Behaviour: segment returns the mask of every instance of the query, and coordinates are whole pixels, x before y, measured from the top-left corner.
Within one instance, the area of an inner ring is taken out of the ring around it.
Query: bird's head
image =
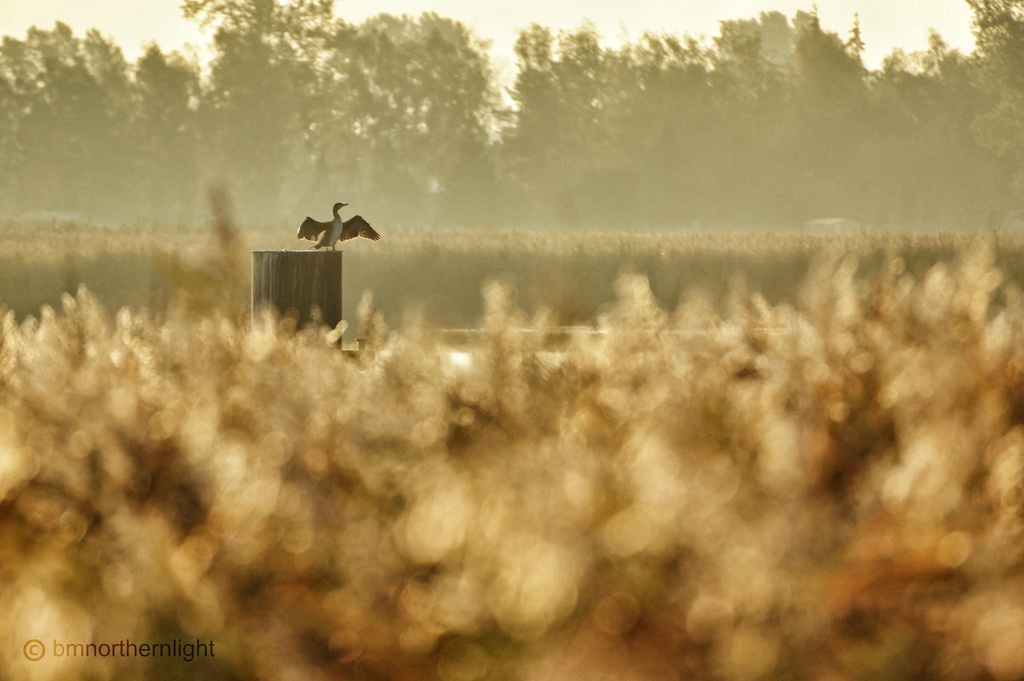
[[[335,203],[332,209],[332,212],[336,215],[341,208],[347,206],[348,204],[346,203],[338,202],[336,203]]]

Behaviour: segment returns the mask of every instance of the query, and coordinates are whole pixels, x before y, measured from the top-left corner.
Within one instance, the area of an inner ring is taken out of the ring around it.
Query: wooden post
[[[271,305],[282,315],[295,315],[299,326],[312,320],[312,309],[318,308],[323,323],[329,327],[335,327],[342,319],[342,252],[330,250],[282,250],[278,251],[252,251],[252,310],[254,315],[265,305]]]

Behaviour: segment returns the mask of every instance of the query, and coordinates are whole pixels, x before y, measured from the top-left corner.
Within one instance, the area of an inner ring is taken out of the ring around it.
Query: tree
[[[184,222],[196,217],[195,205],[200,192],[197,180],[200,169],[196,111],[193,103],[200,94],[199,74],[196,67],[187,63],[179,54],[165,55],[156,44],[150,46],[135,66],[135,101],[132,127],[133,145],[136,151],[134,159],[138,181],[136,210],[143,215],[158,216],[162,219]]]
[[[442,206],[449,212],[455,204],[474,202],[477,192],[492,192],[493,172],[487,152],[490,131],[494,129],[495,91],[485,46],[463,24],[428,13],[417,18],[382,15],[370,19],[360,26],[341,25],[331,43],[324,80],[327,84],[322,121],[316,134],[330,154],[318,164],[329,185],[341,185],[357,195],[372,195],[379,200],[386,219],[429,222]]]
[[[960,228],[984,224],[984,213],[1003,202],[1010,178],[993,152],[979,144],[972,133],[972,122],[993,105],[992,96],[983,90],[978,62],[949,47],[937,33],[931,32],[928,50],[910,53],[895,49],[873,76],[872,94],[873,112],[859,170],[868,195],[877,198],[869,216],[878,224],[918,225]]]
[[[605,193],[615,197],[615,203],[630,212],[629,222],[661,226],[688,224],[707,216],[707,210],[715,194],[717,181],[709,167],[720,153],[719,132],[722,115],[715,97],[715,51],[692,38],[681,39],[676,36],[648,33],[637,44],[625,46],[617,62],[624,93],[607,118],[615,133],[612,156],[617,159],[618,175],[616,185],[607,189]],[[606,213],[621,223],[626,219],[611,209]]]
[[[242,216],[265,221],[283,213],[280,201],[286,190],[303,183],[296,181],[308,156],[303,143],[303,112],[314,106],[310,86],[315,84],[315,60],[322,47],[322,39],[332,23],[332,0],[300,0],[289,5],[275,0],[185,0],[183,7],[186,17],[196,19],[201,25],[215,29],[214,41],[216,52],[201,108],[206,146],[212,153],[211,173],[223,178],[235,194]]]
[[[780,85],[782,72],[788,62],[786,48],[780,43],[778,27],[773,23],[769,23],[776,31],[770,34],[776,41],[771,52],[766,48],[765,38],[766,32],[758,20],[721,21],[719,36],[714,39],[715,49],[715,69],[723,87],[732,88],[737,97],[756,99]],[[770,17],[769,21],[774,21],[774,13]],[[793,51],[791,42],[788,52]]]
[[[803,219],[828,215],[858,218],[857,207],[866,201],[865,188],[856,171],[870,131],[868,72],[861,59],[858,38],[845,42],[835,33],[823,30],[816,13],[798,12],[794,20],[796,31],[792,87],[794,128],[788,144],[793,153],[788,160],[796,169],[798,179],[786,201],[803,213]]]
[[[18,171],[7,183],[12,195],[7,201],[11,211],[17,213],[45,210],[63,210],[110,217],[118,212],[117,199],[125,190],[132,176],[125,164],[131,151],[124,135],[130,104],[127,65],[119,48],[95,31],[89,31],[84,40],[76,38],[68,26],[59,22],[52,31],[31,28],[24,42],[5,37],[0,53],[0,73],[5,84],[2,89],[12,129],[5,144],[8,163]]]
[[[586,24],[575,32],[561,32],[556,39],[548,29],[535,25],[520,33],[515,48],[520,69],[511,94],[517,105],[515,128],[508,140],[507,156],[510,175],[522,188],[529,206],[539,219],[551,220],[553,210],[555,219],[571,224],[593,224],[595,210],[600,211],[602,204],[595,191],[595,182],[602,183],[615,133],[609,124],[609,113],[623,94],[614,56],[600,47],[596,29]]]
[[[8,73],[0,73],[0,215],[13,213],[16,206],[17,179],[19,174],[19,167],[18,159],[20,155],[18,140],[20,119],[19,114],[19,98]],[[3,56],[4,50],[0,48],[0,64],[4,61]]]
[[[977,44],[977,53],[985,67],[990,89],[998,95],[998,102],[992,110],[979,117],[976,123],[977,134],[983,143],[1012,158],[1019,169],[1015,185],[1019,199],[1024,197],[1024,115],[1024,60],[1024,0],[967,0],[973,14],[973,27]]]
[[[530,197],[527,207],[539,211],[548,199],[538,196],[549,184],[554,174],[556,150],[562,126],[560,94],[554,63],[554,37],[549,28],[534,24],[519,33],[514,47],[518,68],[516,79],[510,94],[516,106],[515,123],[506,136],[504,142],[508,179],[523,189],[524,197]]]

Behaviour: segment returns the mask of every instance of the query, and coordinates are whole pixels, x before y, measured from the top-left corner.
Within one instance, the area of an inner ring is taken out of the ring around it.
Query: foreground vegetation
[[[354,359],[337,351],[334,334],[314,329],[298,332],[268,314],[249,321],[221,298],[179,291],[161,313],[105,309],[85,290],[21,322],[9,311],[0,324],[0,604],[8,623],[0,635],[0,673],[9,678],[490,679],[1024,678],[1024,492],[1024,299],[997,264],[1013,257],[992,237],[971,244],[937,238],[928,266],[916,268],[893,250],[807,247],[808,272],[787,303],[735,286],[721,304],[695,293],[666,306],[640,271],[615,277],[613,298],[588,329],[555,329],[544,311],[526,317],[509,282],[484,285],[480,343],[455,353],[414,318],[392,333],[367,304],[360,325],[372,351]],[[213,639],[218,655],[198,660],[23,658],[24,642],[125,640]],[[228,266],[216,289],[229,287],[239,271]]]

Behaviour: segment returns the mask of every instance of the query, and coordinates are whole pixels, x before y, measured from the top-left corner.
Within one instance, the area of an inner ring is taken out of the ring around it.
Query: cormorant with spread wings
[[[321,222],[307,216],[298,229],[297,238],[316,242],[314,248],[319,249],[326,246],[334,250],[336,243],[358,237],[362,237],[376,241],[380,239],[380,235],[373,229],[365,219],[358,215],[343,221],[339,215],[339,210],[349,204],[338,202],[332,207],[333,220],[329,222]]]

